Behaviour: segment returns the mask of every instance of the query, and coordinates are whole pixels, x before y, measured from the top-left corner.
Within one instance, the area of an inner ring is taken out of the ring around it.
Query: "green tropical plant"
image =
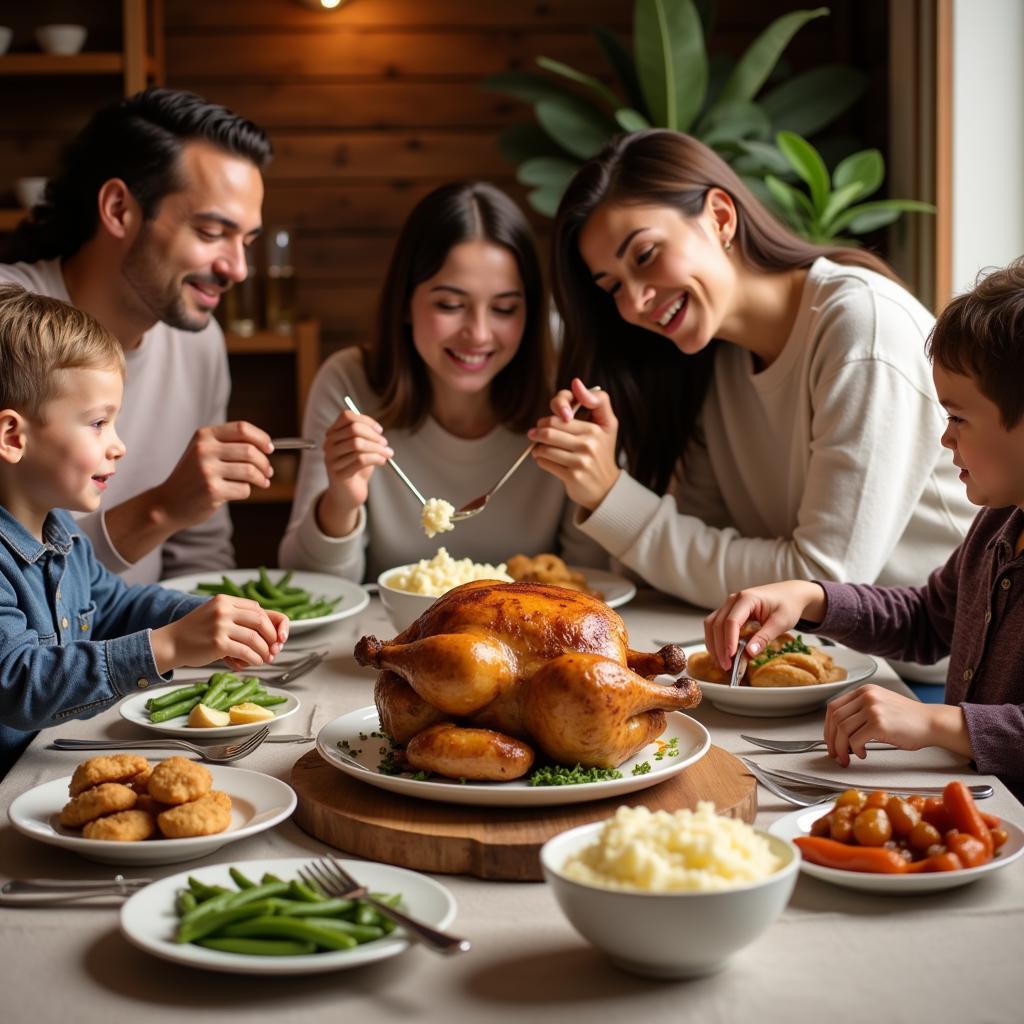
[[[613,135],[656,125],[690,133],[712,147],[764,195],[764,175],[793,176],[788,162],[772,143],[775,133],[784,129],[810,137],[836,119],[858,99],[867,83],[860,71],[839,65],[825,66],[777,81],[779,60],[794,35],[806,23],[829,13],[826,7],[791,12],[773,21],[737,60],[708,54],[707,41],[713,16],[714,0],[635,0],[632,55],[617,34],[603,27],[594,28],[595,39],[614,73],[618,93],[596,77],[544,56],[535,61],[548,75],[527,71],[502,72],[489,77],[484,85],[532,105],[536,121],[506,128],[500,143],[503,154],[518,166],[517,178],[529,188],[529,203],[540,212],[552,216],[567,184],[584,161],[599,152]]]
[[[884,159],[878,149],[868,149],[852,154],[841,161],[830,175],[820,153],[805,139],[795,132],[783,131],[776,135],[776,145],[788,166],[808,186],[806,191],[770,173],[765,176],[764,182],[776,208],[793,229],[812,242],[857,245],[857,241],[843,234],[865,234],[892,223],[904,212],[935,212],[934,205],[916,200],[892,199],[860,202],[880,189],[885,173]]]

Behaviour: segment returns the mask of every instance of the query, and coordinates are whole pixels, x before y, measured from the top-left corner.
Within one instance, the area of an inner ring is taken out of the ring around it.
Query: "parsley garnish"
[[[581,784],[618,779],[623,777],[619,770],[597,767],[584,768],[578,763],[572,768],[560,765],[550,765],[537,768],[530,776],[527,783],[531,786],[549,786]]]
[[[776,649],[769,649],[751,662],[751,667],[758,668],[780,655],[791,653],[802,653],[807,654],[811,653],[810,647],[803,641],[801,636],[797,635],[794,639],[786,642]]]
[[[652,769],[649,761],[645,761],[637,764],[632,768],[632,776],[641,776],[650,773]]]

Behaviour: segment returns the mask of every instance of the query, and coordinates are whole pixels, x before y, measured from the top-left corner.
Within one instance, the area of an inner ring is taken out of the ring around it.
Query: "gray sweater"
[[[1024,803],[1024,555],[1014,555],[1014,545],[1024,526],[1024,510],[1013,507],[981,511],[965,539],[944,565],[932,573],[926,585],[918,587],[882,587],[822,582],[828,601],[826,617],[814,630],[855,649],[876,655],[930,663],[950,655],[944,702],[962,707],[978,772],[997,775]]]

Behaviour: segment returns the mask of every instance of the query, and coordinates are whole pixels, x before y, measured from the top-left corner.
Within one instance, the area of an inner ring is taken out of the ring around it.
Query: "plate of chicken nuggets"
[[[7,814],[16,830],[41,842],[70,849],[88,859],[109,864],[172,864],[206,855],[232,842],[272,827],[292,814],[297,802],[294,792],[285,782],[258,772],[221,765],[208,766],[184,757],[172,757],[155,763],[138,754],[127,752],[92,757],[78,765],[73,775],[41,784],[15,798]]]
[[[877,664],[872,657],[820,638],[787,633],[774,640],[762,655],[748,661],[739,686],[729,687],[729,673],[716,664],[702,643],[683,647],[687,660],[686,673],[699,683],[703,697],[719,709],[730,713],[759,717],[779,717],[813,712],[845,690],[868,680],[876,672]],[[750,630],[740,635],[753,635]]]

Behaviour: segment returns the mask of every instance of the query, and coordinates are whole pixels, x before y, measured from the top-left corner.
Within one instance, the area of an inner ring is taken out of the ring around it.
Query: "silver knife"
[[[273,444],[275,451],[302,450],[308,450],[317,448],[318,444],[315,440],[298,437],[283,437],[281,438],[273,438],[271,442]]]
[[[0,905],[42,906],[98,897],[126,897],[152,882],[149,878],[128,879],[118,875],[108,880],[78,880],[40,879],[10,880],[0,887]]]

